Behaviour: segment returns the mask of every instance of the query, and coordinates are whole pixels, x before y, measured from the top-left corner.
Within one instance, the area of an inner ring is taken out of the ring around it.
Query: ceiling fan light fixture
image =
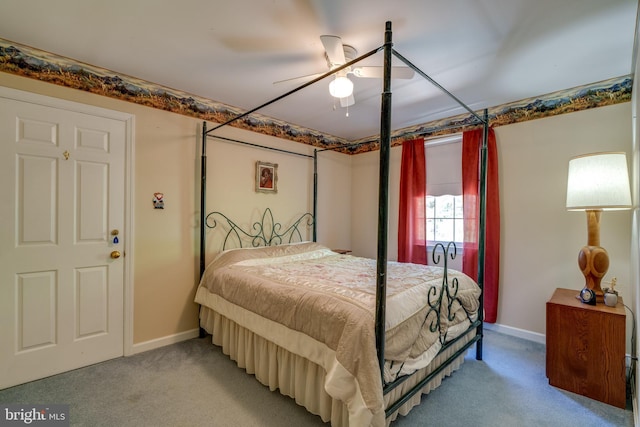
[[[349,97],[353,92],[353,83],[348,77],[344,76],[339,76],[329,83],[329,91],[332,96],[338,98],[342,98]]]

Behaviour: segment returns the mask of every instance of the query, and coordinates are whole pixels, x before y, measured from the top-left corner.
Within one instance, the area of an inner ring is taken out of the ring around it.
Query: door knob
[[[118,251],[112,251],[110,255],[110,256],[112,259],[116,259],[120,257],[121,255],[122,254]]]

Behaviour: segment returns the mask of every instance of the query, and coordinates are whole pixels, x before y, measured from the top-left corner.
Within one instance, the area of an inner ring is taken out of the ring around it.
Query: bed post
[[[206,121],[203,121],[202,129],[201,166],[201,177],[200,200],[200,273],[199,278],[202,278],[205,269],[205,265],[206,221],[206,167],[207,163],[206,156],[206,150],[207,128]],[[206,336],[206,331],[200,325],[199,330],[199,337],[202,338]]]
[[[488,129],[489,122],[487,109],[485,109],[483,119],[483,137],[480,155],[480,185],[479,192],[480,196],[479,217],[479,230],[478,243],[479,247],[478,258],[478,283],[482,291],[480,295],[478,315],[479,324],[477,330],[477,334],[481,337],[476,343],[476,360],[482,360],[483,319],[484,305],[484,276],[485,254],[486,202],[487,157]]]
[[[381,104],[380,158],[378,234],[377,268],[375,325],[376,343],[379,365],[384,384],[385,321],[386,289],[388,217],[389,160],[390,156],[391,129],[391,76],[392,42],[391,21],[386,22],[384,52],[384,67],[383,88]]]
[[[317,241],[316,229],[317,207],[318,178],[317,167],[317,154],[318,150],[314,148],[314,157],[313,155],[314,165],[313,182],[314,186],[313,191],[313,223],[312,228],[313,242]]]
[[[206,168],[207,164],[206,157],[206,151],[207,125],[205,120],[202,126],[202,136],[201,159],[201,176],[200,199],[200,278],[205,270],[205,245],[206,239],[205,235],[206,209]]]

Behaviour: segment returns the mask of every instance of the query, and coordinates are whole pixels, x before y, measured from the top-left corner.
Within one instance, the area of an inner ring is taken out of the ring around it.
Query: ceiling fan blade
[[[383,78],[383,67],[370,66],[354,67],[352,73],[354,76],[364,78]],[[394,66],[392,68],[391,77],[395,79],[411,79],[415,74],[414,70],[408,67]]]
[[[301,76],[286,79],[275,81],[273,82],[274,86],[276,84],[286,83],[288,82],[299,81],[310,80],[323,74],[324,73],[316,73],[312,74]]]
[[[340,37],[336,36],[326,35],[321,35],[320,38],[325,50],[328,59],[332,66],[335,65],[342,65],[346,63],[342,41]]]
[[[340,103],[341,107],[346,107],[351,106],[355,104],[355,99],[353,95],[353,94],[347,97],[341,98],[340,99]]]

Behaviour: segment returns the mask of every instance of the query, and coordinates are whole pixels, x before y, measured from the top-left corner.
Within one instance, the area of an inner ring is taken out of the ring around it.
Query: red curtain
[[[498,175],[498,159],[494,129],[489,129],[487,144],[487,167],[485,233],[484,290],[485,322],[496,323],[499,289],[500,228],[499,190]],[[483,130],[477,129],[463,133],[462,158],[462,174],[464,217],[464,235],[463,272],[476,280],[478,276],[478,241],[479,219],[479,169]]]
[[[411,141],[405,141],[402,146],[402,156],[400,181],[398,239],[398,261],[422,264],[427,264],[425,219],[426,187],[426,173],[424,143],[424,138]]]

